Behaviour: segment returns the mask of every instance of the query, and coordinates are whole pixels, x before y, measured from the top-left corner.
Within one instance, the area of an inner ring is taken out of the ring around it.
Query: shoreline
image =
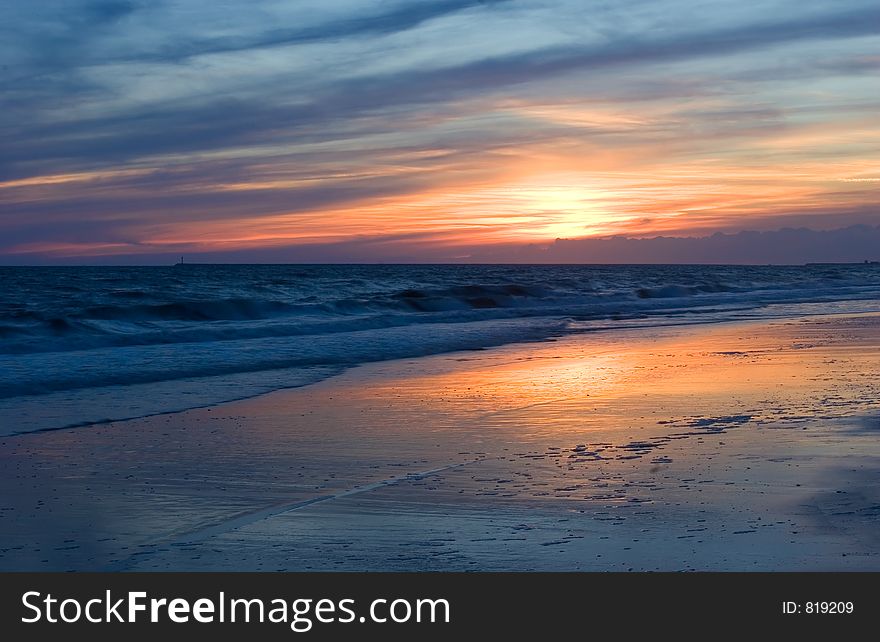
[[[60,425],[58,415],[73,411],[88,415],[95,399],[79,398],[82,394],[91,395],[107,406],[120,403],[124,406],[143,399],[178,393],[181,388],[192,388],[187,394],[194,394],[206,382],[214,383],[218,377],[202,377],[173,379],[120,386],[112,385],[103,387],[52,391],[41,394],[0,399],[0,414],[15,415],[28,418],[35,426],[0,434],[0,438],[36,433],[59,431],[138,420],[221,406],[283,391],[308,387],[344,374],[350,370],[383,363],[440,357],[445,355],[502,349],[518,345],[525,346],[561,340],[582,334],[603,333],[620,333],[625,336],[634,331],[646,332],[661,331],[667,328],[680,328],[734,324],[771,323],[786,320],[806,320],[818,317],[842,317],[880,315],[880,310],[828,311],[829,306],[845,306],[860,303],[861,299],[821,303],[822,309],[814,312],[800,311],[796,314],[770,315],[750,318],[690,319],[670,319],[665,322],[640,325],[601,326],[584,329],[559,331],[545,336],[512,340],[469,348],[442,350],[409,356],[397,356],[354,363],[319,364],[232,373],[218,376],[225,387],[231,387],[237,379],[264,379],[278,376],[293,382],[256,385],[249,383],[253,389],[239,396],[226,397],[183,406],[178,401],[166,409],[130,414],[116,410],[116,416],[104,416]],[[547,317],[549,325],[561,323],[561,318]],[[60,411],[52,409],[68,408]]]
[[[657,327],[630,333],[583,333],[546,341],[360,365],[317,383],[199,409],[66,430],[24,434],[0,439],[6,489],[0,568],[12,570],[880,570],[876,481],[880,451],[872,439],[880,379],[880,314],[862,314]]]

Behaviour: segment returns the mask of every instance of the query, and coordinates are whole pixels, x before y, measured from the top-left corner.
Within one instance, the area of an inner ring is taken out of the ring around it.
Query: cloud
[[[93,2],[84,6],[84,14],[89,20],[99,24],[114,22],[123,17],[132,13],[137,10],[139,6],[137,3],[123,0],[102,0],[104,1]]]
[[[566,263],[607,263],[658,264],[677,263],[706,264],[799,264],[811,262],[845,262],[880,261],[880,226],[858,225],[841,229],[818,231],[805,228],[785,228],[773,231],[743,231],[732,234],[717,233],[707,237],[659,237],[640,239],[621,237],[599,239],[557,240],[547,247],[526,247],[508,256],[517,256],[517,262]]]
[[[855,212],[852,222],[871,222],[876,198],[865,181],[879,136],[873,113],[880,85],[875,74],[880,7],[869,1],[775,0],[760,4],[671,0],[622,4],[576,0],[477,1],[261,0],[249,3],[47,0],[39,3],[5,3],[0,9],[0,110],[0,232],[7,248],[41,240],[60,243],[86,230],[100,239],[149,246],[157,230],[185,241],[201,224],[219,239],[232,222],[263,235],[267,220],[288,216],[287,233],[309,218],[307,234],[343,234],[342,215],[357,220],[357,233],[380,239],[406,233],[412,216],[445,244],[449,231],[468,229],[506,241],[521,229],[553,238],[555,226],[657,233],[675,226],[700,233],[732,229],[777,216],[781,226],[813,207],[809,224],[827,228],[836,211]],[[519,184],[537,185],[532,200],[510,197]],[[55,175],[82,175],[84,179],[52,184]],[[413,250],[400,245],[386,250],[400,256]],[[31,186],[3,187],[4,182],[24,180]],[[382,208],[389,203],[400,210],[396,217]]]
[[[430,3],[420,2],[392,6],[388,11],[364,15],[346,16],[334,21],[303,28],[273,28],[251,37],[228,36],[202,40],[197,39],[176,48],[164,49],[152,55],[142,56],[137,60],[180,61],[192,57],[268,48],[321,41],[336,41],[341,39],[371,35],[378,36],[409,30],[433,19],[474,7],[485,7],[512,1],[508,0],[436,0]]]
[[[459,64],[356,75],[325,76],[316,93],[301,104],[278,106],[296,95],[296,87],[275,86],[269,102],[265,94],[232,96],[221,86],[210,96],[196,95],[169,105],[150,105],[110,117],[110,127],[128,122],[152,133],[150,127],[164,125],[163,131],[174,131],[190,127],[195,119],[222,125],[229,114],[249,122],[257,139],[265,128],[279,126],[273,118],[263,125],[267,111],[286,117],[293,128],[304,118],[311,122],[320,113],[326,122],[381,108],[454,100],[573,71],[599,72],[605,67],[621,65],[647,65],[724,54],[806,40],[853,37],[874,34],[880,17],[880,8],[870,5],[809,14],[798,18],[773,18],[704,31],[670,30],[632,35],[583,45],[573,41],[559,46],[539,46],[502,55],[492,55],[491,39],[467,43],[473,56]],[[182,54],[175,44],[156,47],[156,53],[117,53],[116,58],[89,61],[96,69],[126,60],[127,54],[142,62],[178,62],[183,58],[280,46],[301,40],[339,40],[362,32],[381,34],[409,30],[430,19],[474,6],[491,7],[499,3],[452,0],[446,2],[405,4],[387,13],[334,21],[279,35],[276,28],[268,28],[252,39],[237,44],[203,45],[197,39],[186,42],[190,53]],[[132,3],[87,4],[85,32],[103,25],[109,15],[117,17],[137,10]],[[81,64],[67,39],[74,36],[64,30],[61,36],[28,42],[27,50],[52,51],[51,42],[60,44],[57,62],[69,68]],[[108,135],[105,113],[97,118],[65,120],[44,130],[50,135],[66,136],[76,129]],[[222,137],[211,138],[207,135],[194,137],[191,148],[198,149],[209,141],[222,144]],[[87,45],[78,26],[76,31],[83,47]],[[120,131],[120,147],[125,146],[125,131]],[[70,78],[59,93],[70,89]],[[83,81],[83,85],[94,88],[99,85]],[[437,46],[428,39],[423,47]],[[46,128],[46,123],[38,121],[36,127]],[[232,35],[230,41],[242,38]]]
[[[714,234],[706,237],[599,238],[567,240],[559,239],[548,245],[524,245],[462,246],[437,243],[443,236],[425,232],[377,237],[353,238],[345,241],[278,244],[241,250],[206,251],[193,243],[170,243],[162,247],[143,246],[136,241],[119,237],[89,247],[82,229],[72,239],[91,249],[80,255],[79,262],[89,264],[167,264],[176,261],[183,252],[191,263],[416,263],[631,264],[752,264],[797,265],[813,263],[880,261],[880,226],[858,225],[845,228],[821,231],[801,228]],[[47,243],[45,247],[59,247],[54,256],[44,253],[41,245],[33,244],[30,250],[7,255],[4,264],[68,263],[70,253],[80,253],[74,242],[67,246]]]

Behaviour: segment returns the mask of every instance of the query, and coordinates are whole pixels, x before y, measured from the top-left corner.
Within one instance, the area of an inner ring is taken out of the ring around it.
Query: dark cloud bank
[[[558,239],[550,244],[504,245],[463,248],[422,248],[418,254],[409,254],[400,246],[410,239],[395,237],[368,238],[330,244],[316,244],[221,252],[192,252],[183,246],[173,252],[151,253],[142,246],[137,254],[69,259],[22,255],[2,257],[6,264],[88,264],[125,265],[174,263],[184,253],[188,262],[199,263],[522,263],[617,264],[755,264],[856,263],[880,261],[880,226],[855,225],[841,229],[818,231],[804,228],[757,232],[718,233],[705,237],[665,237],[641,238],[614,237],[575,239]]]
[[[800,264],[814,262],[849,262],[880,261],[880,226],[856,225],[847,228],[825,231],[817,231],[805,228],[758,232],[718,233],[705,237],[602,238],[558,239],[550,244],[511,245],[476,247],[465,253],[458,247],[451,256],[448,249],[425,249],[418,254],[400,256],[389,262],[521,263],[666,264],[674,263],[697,264]],[[357,242],[244,252],[237,255],[223,254],[206,255],[205,259],[242,261],[299,262],[388,262],[389,242],[382,240],[365,240]]]
[[[857,225],[841,229],[826,231],[816,231],[804,228],[762,232],[744,231],[733,234],[717,233],[711,236],[698,238],[678,237],[658,237],[643,239],[618,237],[599,239],[557,240],[545,249],[532,246],[523,249],[520,260],[529,261],[572,263],[681,263],[704,264],[798,264],[812,262],[856,262],[880,260],[880,226]]]

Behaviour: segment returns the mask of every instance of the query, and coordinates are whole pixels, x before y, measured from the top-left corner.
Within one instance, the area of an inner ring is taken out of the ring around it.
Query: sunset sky
[[[342,260],[476,260],[503,247],[593,236],[707,236],[714,233],[801,227],[823,230],[880,222],[880,4],[875,0],[693,1],[479,0],[7,0],[0,10],[0,263],[162,261],[181,255],[241,261],[305,256]]]

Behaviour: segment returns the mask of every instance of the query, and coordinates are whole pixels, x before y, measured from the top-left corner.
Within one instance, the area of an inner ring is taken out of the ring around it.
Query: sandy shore
[[[834,316],[793,320],[598,332],[547,342],[363,366],[318,384],[209,408],[137,420],[4,438],[0,443],[0,474],[4,491],[0,508],[0,570],[880,570],[880,316]]]

